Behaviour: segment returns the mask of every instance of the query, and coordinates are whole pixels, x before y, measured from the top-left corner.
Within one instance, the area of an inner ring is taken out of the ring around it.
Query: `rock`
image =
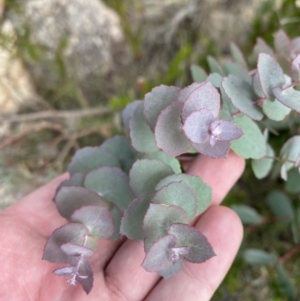
[[[26,35],[24,28],[28,28],[29,39],[33,46],[38,47],[37,49],[42,54],[37,58],[33,58],[28,55],[24,57],[35,80],[43,87],[56,88],[60,85],[62,76],[66,76],[80,83],[92,77],[102,76],[111,71],[114,65],[113,54],[118,47],[123,41],[123,36],[118,15],[98,0],[74,0],[70,1],[64,0],[20,0],[19,9],[21,13],[17,15],[11,12],[10,17],[13,22],[15,27],[20,35]]]
[[[10,21],[6,20],[2,25],[1,32],[5,38],[3,39],[5,43],[1,43],[0,50],[0,115],[15,113],[23,106],[32,106],[33,104],[38,98],[30,76],[27,71],[22,62],[16,55],[17,50],[14,44],[16,37],[13,27]],[[3,132],[2,125],[0,125],[1,130],[0,132]]]

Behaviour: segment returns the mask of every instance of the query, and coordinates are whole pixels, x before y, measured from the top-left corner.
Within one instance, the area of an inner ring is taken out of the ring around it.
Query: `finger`
[[[218,159],[212,158],[202,155],[198,156],[191,165],[187,172],[188,174],[198,176],[207,184],[212,188],[212,204],[219,204],[224,198],[232,187],[242,174],[245,167],[245,160],[231,151],[227,158],[222,158]]]
[[[201,264],[184,263],[183,268],[178,274],[166,280],[162,279],[153,290],[146,299],[146,301],[168,300],[177,301],[185,300],[186,301],[193,301],[197,300],[206,301],[210,299],[228,271],[237,252],[242,239],[243,229],[239,218],[231,209],[219,206],[212,206],[203,214],[195,226],[201,233],[205,235],[213,247],[216,256]]]
[[[116,253],[106,269],[106,273],[107,285],[117,294],[128,300],[140,300],[144,298],[155,284],[160,278],[156,273],[148,273],[141,267],[145,254],[142,242],[127,240]],[[205,182],[212,186],[214,202],[220,202],[222,197],[224,197],[240,176],[244,167],[243,160],[239,157],[231,153],[227,159],[214,159],[204,156],[200,156],[191,167],[189,171],[193,174],[202,177]],[[216,177],[215,173],[218,169],[218,181],[214,181]],[[209,172],[211,168],[213,172]]]
[[[26,196],[18,202],[8,208],[3,212],[6,214],[11,214],[18,217],[32,227],[37,229],[39,232],[45,236],[49,236],[55,229],[61,226],[67,222],[65,218],[64,218],[59,214],[53,201],[55,194],[57,188],[62,181],[68,178],[68,174],[64,174],[57,177],[53,180],[47,184],[39,188],[30,194]]]

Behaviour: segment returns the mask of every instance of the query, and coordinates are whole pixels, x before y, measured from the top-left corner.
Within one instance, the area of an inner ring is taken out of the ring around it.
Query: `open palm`
[[[86,300],[117,301],[126,300],[130,301],[147,300],[161,301],[165,300],[208,301],[226,274],[234,258],[242,238],[242,227],[239,219],[233,211],[218,205],[242,173],[245,161],[231,152],[227,159],[211,159],[201,155],[192,163],[187,172],[201,177],[213,190],[213,201],[209,209],[196,221],[194,226],[207,237],[217,255],[203,264],[195,264],[185,263],[180,273],[166,280],[162,279],[155,273],[148,273],[140,266],[145,255],[142,242],[122,239],[117,241],[99,241],[98,252],[90,259],[94,272],[94,286],[90,294],[86,295],[80,285],[70,287],[66,282],[67,278],[55,276],[52,271],[61,266],[41,260],[45,243],[53,231],[67,222],[57,211],[55,205],[52,200],[56,189],[60,182],[69,176],[63,175],[35,191],[4,211],[0,213],[0,259],[1,273],[0,300],[7,301],[45,301]]]

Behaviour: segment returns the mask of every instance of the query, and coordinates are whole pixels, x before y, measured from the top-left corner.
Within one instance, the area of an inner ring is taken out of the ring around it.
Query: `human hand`
[[[90,294],[86,295],[80,285],[74,286],[67,285],[66,278],[54,275],[52,271],[61,266],[41,260],[44,247],[48,238],[54,230],[67,222],[57,211],[53,199],[57,186],[69,176],[63,175],[30,194],[14,205],[0,213],[0,258],[1,274],[0,301],[25,301],[30,300],[47,301],[86,300],[117,301],[121,300],[136,301],[140,300],[153,301],[176,300],[195,301],[208,301],[226,274],[232,262],[239,247],[242,237],[242,225],[236,214],[230,209],[219,205],[222,200],[240,176],[244,168],[244,160],[231,152],[227,159],[213,159],[200,155],[190,166],[187,173],[199,176],[213,189],[213,198],[212,203],[208,210],[197,219],[194,226],[207,237],[217,255],[204,263],[200,264],[193,264],[185,262],[182,270],[176,275],[166,280],[162,279],[158,274],[146,272],[141,266],[145,255],[142,241],[125,240],[111,241],[103,240],[99,241],[98,252],[90,258],[94,273],[94,286]]]

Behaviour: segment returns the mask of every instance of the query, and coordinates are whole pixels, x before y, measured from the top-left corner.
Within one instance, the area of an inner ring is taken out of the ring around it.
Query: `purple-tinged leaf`
[[[208,156],[214,158],[224,158],[228,155],[230,147],[230,141],[224,141],[218,140],[220,141],[215,141],[214,147],[213,145],[212,147],[209,141],[205,143],[201,144],[192,143],[193,148],[197,150],[200,153]]]
[[[190,68],[191,73],[193,81],[196,82],[202,82],[206,80],[207,76],[207,75],[204,69],[196,65],[192,65]]]
[[[295,163],[299,162],[300,156],[300,135],[297,135],[287,140],[285,144],[283,146],[280,152],[280,157],[281,157],[283,161],[287,161],[281,166],[281,176],[285,181],[287,178],[287,172],[294,167],[298,167]],[[296,162],[294,163],[290,162],[286,160],[292,161]]]
[[[248,83],[241,79],[233,75],[229,75],[229,76],[223,79],[222,85],[226,93],[235,107],[240,111],[245,114],[251,118],[255,120],[261,120],[263,117],[263,115],[257,106],[252,102],[256,98],[253,92],[252,88]]]
[[[297,37],[291,41],[292,49],[292,58],[295,58],[299,53],[300,55],[300,37]]]
[[[223,78],[220,74],[216,73],[212,73],[207,77],[207,81],[212,83],[214,87],[219,88],[221,87]]]
[[[165,236],[160,238],[152,245],[147,253],[145,258],[142,264],[146,271],[151,272],[158,272],[163,270],[167,268],[172,265],[173,265],[174,260],[172,260],[171,255],[171,250],[176,244],[177,240],[175,236],[171,235],[167,235]]]
[[[179,160],[171,156],[166,155],[165,153],[161,151],[157,151],[157,152],[149,154],[144,154],[146,155],[142,156],[142,159],[155,159],[160,160],[168,165],[173,169],[174,173],[180,173],[182,172]]]
[[[71,220],[74,222],[82,223],[90,230],[90,234],[98,238],[109,238],[114,232],[114,224],[112,216],[108,208],[99,206],[84,206],[72,213]]]
[[[221,75],[225,75],[222,69],[219,64],[213,57],[209,56],[207,58],[207,62],[209,66],[211,73],[219,73]]]
[[[183,126],[183,129],[187,137],[191,142],[196,143],[204,143],[208,141],[210,137],[210,133],[209,130],[211,125],[215,118],[214,117],[210,111],[206,109],[201,109],[190,114],[186,119]]]
[[[93,287],[93,279],[94,281],[93,272],[91,266],[87,259],[83,258],[82,257],[81,265],[80,263],[78,274],[76,278],[76,282],[77,280],[82,286],[87,295],[89,293]]]
[[[120,166],[118,158],[109,152],[105,149],[100,147],[84,147],[76,152],[71,161],[68,167],[68,171],[72,174],[79,172],[87,172],[102,166],[113,166],[118,167]]]
[[[235,62],[247,69],[247,63],[243,54],[240,49],[235,43],[231,42],[230,45],[230,49],[231,55]]]
[[[93,205],[98,205],[108,207],[108,202],[102,197],[95,192],[82,187],[62,187],[58,193],[55,198],[55,202],[58,210],[60,214],[64,217],[69,220],[74,211],[84,206]]]
[[[162,110],[164,109],[172,103],[176,99],[178,95],[180,90],[178,87],[161,85],[157,87],[156,87],[150,92],[145,95],[144,106],[144,114],[148,124],[152,130],[154,130],[157,120]]]
[[[227,76],[232,75],[248,83],[249,85],[251,82],[251,78],[246,69],[240,65],[236,63],[230,62],[225,62],[223,66]]]
[[[261,53],[269,54],[269,55],[273,56],[274,54],[274,53],[271,47],[269,47],[265,41],[261,38],[257,38],[256,43],[256,45],[254,47],[254,51],[257,55],[257,56]]]
[[[210,111],[215,118],[218,116],[220,109],[220,95],[217,89],[209,82],[205,82],[205,83],[201,85],[190,94],[184,103],[181,115],[183,123],[190,114],[201,109],[206,109]]]
[[[110,212],[112,216],[114,225],[114,232],[111,237],[108,238],[111,240],[119,239],[120,237],[120,228],[121,224],[122,214],[121,210],[115,205],[112,203],[111,202],[110,208]]]
[[[293,61],[292,60],[291,68],[291,72],[293,81],[298,82],[300,82],[300,55],[299,53]]]
[[[123,211],[134,198],[133,193],[129,185],[129,179],[128,175],[119,168],[115,167],[102,167],[92,171],[87,174],[85,179],[84,186],[89,189],[95,191],[101,196],[107,200],[114,203]]]
[[[152,192],[147,194],[143,194],[131,202],[124,212],[123,217],[121,221],[120,233],[127,236],[130,239],[134,239],[143,240],[143,232],[142,228],[143,222],[144,217],[149,207],[149,205],[153,197],[154,193]]]
[[[195,217],[197,210],[197,201],[196,196],[192,189],[186,184],[182,181],[178,182],[173,182],[163,187],[158,191],[157,191],[152,200],[152,203],[164,204],[169,205],[173,205],[181,207],[187,214],[190,221]]]
[[[176,237],[178,241],[177,242],[176,247],[187,247],[189,251],[187,254],[181,254],[180,257],[190,262],[197,263],[201,263],[207,260],[216,255],[206,237],[194,228],[188,225],[184,224],[177,223],[171,225],[169,229],[168,233]]]
[[[134,164],[130,172],[130,185],[135,195],[138,196],[147,192],[153,191],[157,183],[162,179],[174,173],[171,167],[159,160],[141,159],[143,160],[137,160]]]
[[[164,236],[168,234],[168,230],[171,224],[176,223],[188,223],[188,218],[186,212],[180,207],[172,205],[154,204],[150,204],[149,208],[144,218],[143,225],[143,231],[145,239],[145,251],[147,252],[153,243],[157,241],[159,238]]]
[[[182,174],[177,174],[171,175],[163,179],[156,185],[155,190],[158,190],[167,185],[173,182],[177,182],[182,181],[188,185],[193,191],[195,194],[197,198],[197,215],[201,214],[202,213],[207,209],[211,202],[212,196],[212,189],[206,184],[199,177],[181,173]]]
[[[76,173],[72,175],[71,176],[69,179],[63,181],[58,187],[56,191],[56,193],[63,187],[83,187],[84,177],[85,179],[85,173]]]
[[[61,248],[64,253],[70,256],[82,256],[89,257],[93,255],[94,253],[94,251],[93,250],[83,246],[72,243],[66,243],[61,245]]]
[[[176,274],[181,270],[183,262],[184,261],[180,259],[178,260],[167,268],[158,272],[159,275],[166,279]]]
[[[193,91],[205,83],[192,83],[192,84],[180,90],[180,91],[176,100],[180,102],[184,102]]]
[[[64,263],[70,263],[71,258],[60,249],[61,245],[68,243],[74,243],[79,245],[83,245],[85,239],[89,232],[89,230],[84,225],[75,223],[69,223],[55,230],[50,237],[47,242],[44,249],[43,259],[51,262]]]
[[[282,87],[285,83],[285,81],[284,74],[282,69],[275,59],[275,58],[267,54],[263,53],[259,55],[257,67],[260,82],[262,89],[264,93],[269,99],[273,99],[274,98],[274,94],[273,92],[274,88]]]
[[[289,59],[290,57],[292,47],[291,42],[289,38],[284,30],[280,29],[274,35],[274,43],[275,49],[278,54],[284,58],[285,58]]]
[[[264,137],[260,129],[256,123],[248,117],[242,114],[234,117],[234,122],[238,127],[242,129],[244,135],[240,138],[231,142],[231,149],[236,153],[246,159],[252,158],[253,159],[259,159],[265,156],[266,152],[266,142]]]
[[[72,266],[68,266],[68,267],[59,268],[53,271],[54,274],[60,276],[66,276],[74,274],[76,272],[76,268]]]
[[[136,151],[132,148],[131,143],[129,139],[123,136],[118,136],[118,135],[104,141],[104,143],[102,143],[101,148],[103,148],[107,150],[117,157],[119,159],[122,170],[128,173],[132,165],[135,160],[137,155]]]
[[[130,129],[129,128],[130,119],[132,118],[133,113],[138,106],[144,102],[140,100],[136,100],[136,101],[129,103],[125,108],[122,113],[122,116],[124,127],[128,136],[129,136]]]
[[[243,135],[243,131],[234,123],[230,121],[226,120],[223,120],[219,119],[221,120],[216,120],[212,123],[210,127],[211,136],[212,138],[213,136],[216,141],[220,140],[223,141],[230,141],[238,139]]]
[[[190,145],[189,141],[183,132],[180,115],[183,103],[176,101],[169,106],[163,110],[159,116],[155,129],[155,137],[157,144],[158,148],[159,148],[168,155],[176,157],[181,154],[188,152],[190,148]]]
[[[284,105],[289,108],[296,111],[298,113],[300,113],[300,91],[298,91],[291,87],[283,90],[280,88],[274,88],[273,91],[274,95],[278,101],[279,101]]]
[[[137,151],[147,153],[156,152],[158,149],[156,145],[156,143],[154,135],[149,126],[146,122],[143,111],[144,109],[143,103],[141,103],[136,109],[133,114],[129,124],[130,132],[130,136],[132,144],[132,145]]]
[[[284,105],[276,99],[274,101],[266,100],[263,101],[262,107],[263,111],[269,119],[277,121],[280,121],[284,119],[291,111],[291,109]]]

